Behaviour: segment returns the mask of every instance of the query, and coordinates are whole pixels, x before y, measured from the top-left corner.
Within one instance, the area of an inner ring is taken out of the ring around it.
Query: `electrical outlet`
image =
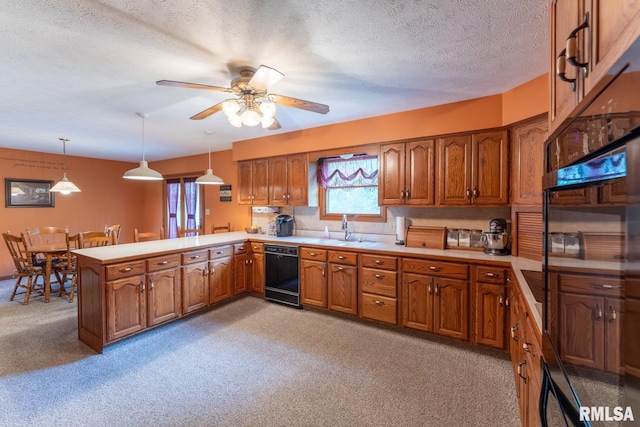
[[[205,215],[210,215],[210,209],[206,208],[208,209],[205,209]]]
[[[390,224],[389,222],[389,227],[391,231],[396,231],[396,224],[395,222],[391,222]]]

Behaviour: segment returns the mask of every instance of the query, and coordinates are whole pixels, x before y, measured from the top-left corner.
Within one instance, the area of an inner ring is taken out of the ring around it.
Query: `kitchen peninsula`
[[[523,275],[522,270],[540,270],[540,262],[509,256],[497,257],[474,251],[428,249],[399,246],[386,242],[325,240],[311,237],[277,237],[241,232],[225,233],[77,250],[79,290],[78,305],[78,338],[97,352],[112,343],[250,291],[259,292],[258,288],[245,283],[251,275],[247,266],[260,257],[264,242],[298,246],[316,252],[326,251],[338,254],[349,254],[358,259],[358,278],[353,291],[359,303],[370,300],[374,311],[353,307],[357,317],[378,320],[375,308],[389,309],[389,303],[395,304],[386,322],[396,326],[427,330],[427,325],[420,322],[420,309],[410,308],[411,293],[422,292],[420,287],[412,288],[414,280],[434,280],[434,289],[428,284],[428,291],[435,299],[442,298],[444,302],[449,284],[461,285],[449,298],[461,303],[464,311],[455,323],[460,325],[459,335],[443,335],[508,350],[508,322],[507,308],[513,296],[519,293],[524,303],[524,310],[530,314],[539,336],[541,324],[539,306]],[[378,277],[384,273],[398,278],[391,283],[391,297],[377,296],[376,284],[364,281],[368,277]],[[500,328],[490,337],[482,337],[486,327],[477,327],[485,316],[491,317],[487,322]],[[389,270],[376,270],[378,257],[398,262]],[[409,311],[418,313],[417,318],[410,316]],[[256,275],[263,274],[258,267]]]

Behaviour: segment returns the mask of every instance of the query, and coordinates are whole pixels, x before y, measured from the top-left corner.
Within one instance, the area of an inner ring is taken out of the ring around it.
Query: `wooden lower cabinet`
[[[106,282],[107,324],[107,343],[116,340],[143,330],[146,326],[146,295],[145,278],[144,274],[140,274]]]
[[[209,303],[209,291],[208,276],[209,272],[208,261],[196,263],[182,266],[182,278],[183,290],[182,295],[183,313],[186,314],[206,307]]]
[[[357,255],[351,252],[328,251],[328,297],[327,301],[329,309],[334,310],[353,315],[357,315],[358,306],[357,301],[358,278]]]
[[[469,281],[459,277],[468,277],[468,265],[425,260],[403,258],[402,263],[402,289],[403,299],[402,322],[404,326],[463,340],[469,340]],[[457,277],[440,277],[433,274]]]
[[[507,288],[505,282],[506,277],[504,268],[479,266],[475,270],[475,281],[474,285],[475,291],[475,315],[473,341],[475,343],[489,346],[501,349],[505,348],[505,325],[507,321],[507,312],[506,308],[507,294]]]
[[[223,256],[223,257],[212,259],[209,264],[210,265],[208,287],[209,285],[210,301],[211,304],[225,300],[233,296],[233,281],[232,256]]]
[[[248,282],[250,275],[249,258],[247,253],[240,254],[234,255],[233,260],[234,269],[233,273],[234,289],[234,295],[240,294],[246,292],[248,289]]]
[[[327,251],[322,249],[300,247],[300,271],[299,273],[301,301],[303,305],[308,305],[325,308],[328,308],[328,276]]]
[[[264,271],[265,260],[264,247],[263,243],[252,242],[250,245],[251,249],[250,258],[250,265],[248,281],[250,291],[262,294],[264,293],[264,282],[265,278]]]
[[[359,317],[374,320],[394,325],[398,325],[398,313],[397,268],[397,257],[368,254],[362,253],[359,258],[359,270],[358,274],[359,286]]]
[[[154,326],[176,318],[182,314],[181,291],[181,283],[180,272],[178,267],[157,271],[147,274],[147,326]]]

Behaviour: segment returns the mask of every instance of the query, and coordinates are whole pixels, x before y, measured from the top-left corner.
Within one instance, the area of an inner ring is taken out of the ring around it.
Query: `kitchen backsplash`
[[[510,220],[510,211],[509,207],[493,208],[462,207],[458,208],[397,208],[387,208],[387,222],[384,224],[372,222],[359,222],[356,217],[350,217],[349,222],[353,227],[352,238],[359,239],[381,241],[395,241],[396,216],[405,216],[407,225],[424,226],[436,226],[452,228],[480,229],[484,231],[489,231],[489,221],[494,218],[502,218]],[[319,221],[319,207],[281,207],[278,213],[260,213],[252,212],[252,223],[266,231],[268,222],[273,220],[278,214],[289,214],[295,218],[294,235],[321,237],[325,226],[329,229],[331,238],[342,238],[345,232],[341,230],[341,221]]]

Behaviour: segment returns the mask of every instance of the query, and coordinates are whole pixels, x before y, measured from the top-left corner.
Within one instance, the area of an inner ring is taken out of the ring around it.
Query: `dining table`
[[[41,254],[45,256],[44,288],[44,302],[47,303],[50,301],[51,287],[51,277],[53,266],[53,260],[55,256],[66,255],[67,251],[66,242],[56,242],[52,243],[44,243],[34,244],[29,246],[29,251],[34,254]],[[60,286],[64,286],[64,284],[60,282]]]

